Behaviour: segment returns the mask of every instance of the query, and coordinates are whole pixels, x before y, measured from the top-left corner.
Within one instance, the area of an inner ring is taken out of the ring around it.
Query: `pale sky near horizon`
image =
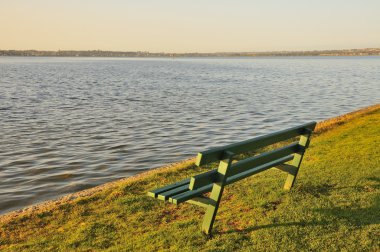
[[[312,50],[380,47],[380,0],[260,0],[190,0],[186,1],[176,0],[138,0],[134,1],[124,0],[32,0],[0,0],[0,49],[73,50],[107,50],[130,51],[171,52],[202,52],[300,50]]]

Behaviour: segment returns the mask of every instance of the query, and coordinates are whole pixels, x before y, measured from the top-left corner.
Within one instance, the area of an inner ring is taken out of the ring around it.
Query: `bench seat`
[[[217,181],[215,180],[205,184],[201,187],[194,190],[190,189],[191,179],[204,176],[204,175],[208,176],[211,174],[217,173],[217,169],[210,171],[198,175],[191,178],[186,179],[152,191],[148,192],[148,195],[155,198],[175,204],[179,204],[185,202],[190,199],[211,191],[213,184]],[[294,156],[289,154],[288,156],[273,161],[257,167],[252,168],[246,171],[227,178],[225,185],[231,184],[237,181],[253,175],[262,171],[284,164],[284,163],[292,160]],[[233,166],[230,168],[233,169]]]

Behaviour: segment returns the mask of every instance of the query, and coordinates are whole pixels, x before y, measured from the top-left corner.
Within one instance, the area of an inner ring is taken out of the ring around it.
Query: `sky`
[[[265,51],[342,49],[380,47],[380,0],[217,0],[137,0],[133,1],[123,0],[0,0],[0,50],[18,49],[57,50],[102,50],[125,51],[175,52],[242,52]]]

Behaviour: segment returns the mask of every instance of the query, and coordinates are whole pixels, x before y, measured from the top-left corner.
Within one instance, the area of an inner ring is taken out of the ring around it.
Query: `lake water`
[[[0,214],[32,204],[114,180],[126,177],[176,161],[195,156],[197,152],[212,147],[250,138],[262,134],[313,120],[319,121],[380,102],[380,57],[328,57],[218,58],[150,59],[116,58],[46,58],[0,57]]]

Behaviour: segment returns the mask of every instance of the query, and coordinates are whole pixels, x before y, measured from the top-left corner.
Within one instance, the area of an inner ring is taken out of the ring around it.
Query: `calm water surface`
[[[31,204],[128,176],[169,163],[193,156],[208,147],[226,144],[313,120],[321,120],[377,103],[380,97],[380,57],[228,58],[143,59],[48,58],[0,57],[0,214]]]

